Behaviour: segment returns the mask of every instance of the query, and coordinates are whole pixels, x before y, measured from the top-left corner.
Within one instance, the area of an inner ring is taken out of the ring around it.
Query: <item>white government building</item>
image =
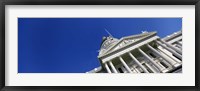
[[[123,37],[120,39],[115,38],[111,36],[107,37],[103,37],[103,39],[99,53],[98,58],[101,64],[101,66],[94,69],[85,73],[182,73],[182,31],[178,31],[162,39],[158,36],[157,37],[157,32],[144,32],[140,34]]]

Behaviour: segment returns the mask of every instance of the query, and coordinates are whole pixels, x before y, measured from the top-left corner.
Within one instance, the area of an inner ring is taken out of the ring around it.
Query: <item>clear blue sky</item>
[[[126,36],[137,34],[141,33],[141,31],[157,31],[161,38],[173,33],[182,29],[182,18],[18,18],[18,72],[21,73],[84,73],[91,70],[96,67],[101,66],[97,57],[101,42],[103,36],[109,36],[104,30],[105,27],[114,37],[119,38]]]

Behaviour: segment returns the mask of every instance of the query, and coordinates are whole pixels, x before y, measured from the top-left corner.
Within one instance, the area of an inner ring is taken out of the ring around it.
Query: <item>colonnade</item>
[[[146,67],[148,67],[151,71],[151,72],[155,73],[159,71],[160,73],[165,72],[166,68],[162,66],[161,66],[152,58],[140,48],[135,49],[138,50],[141,55],[147,59],[149,60],[144,60],[150,62],[155,67],[157,67],[155,68],[159,70],[157,71],[153,68],[152,67],[152,66],[146,63],[144,63],[144,65],[130,52],[132,51],[127,52],[126,54],[131,57],[131,58],[134,62],[138,66],[145,72],[143,73],[150,73],[150,71],[148,71]],[[178,57],[178,58],[182,59],[182,50],[181,50],[162,40],[156,40],[155,43],[167,50]],[[175,67],[174,65],[178,63],[179,62],[177,62],[166,55],[161,54],[160,52],[149,44],[145,44],[144,46],[147,46],[148,50],[149,49],[163,59],[173,67]],[[111,60],[109,61],[108,61],[103,64],[106,69],[107,72],[110,73],[117,73],[119,72],[113,64],[113,62],[111,61],[115,61],[117,60]],[[119,56],[117,57],[127,71],[129,73],[133,73],[133,71],[131,71],[131,69],[125,61],[122,56]]]

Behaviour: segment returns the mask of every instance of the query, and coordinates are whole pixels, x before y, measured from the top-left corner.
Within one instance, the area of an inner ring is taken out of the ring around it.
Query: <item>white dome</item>
[[[108,37],[103,37],[103,39],[100,50],[99,55],[101,55],[102,54],[114,44],[119,41],[117,38],[114,38],[110,36]]]

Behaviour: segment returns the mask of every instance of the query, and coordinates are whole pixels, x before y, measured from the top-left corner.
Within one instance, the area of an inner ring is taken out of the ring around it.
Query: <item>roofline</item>
[[[162,39],[162,40],[167,41],[168,41],[174,38],[175,37],[182,35],[182,30],[178,31],[174,33],[163,38]],[[175,35],[175,33],[176,33],[176,34]],[[169,36],[171,37],[168,37]]]

